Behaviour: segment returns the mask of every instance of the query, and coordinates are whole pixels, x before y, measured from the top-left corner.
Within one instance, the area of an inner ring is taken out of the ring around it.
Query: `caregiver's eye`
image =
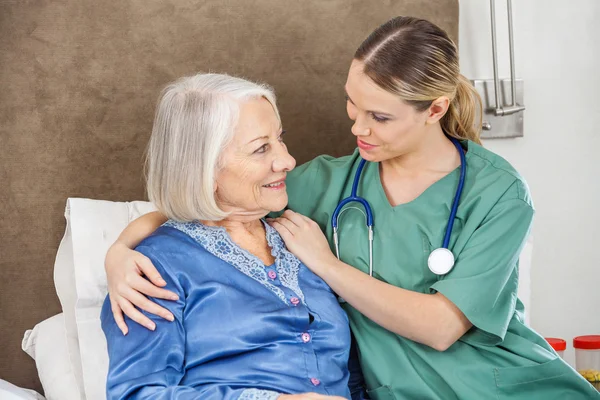
[[[378,116],[377,114],[371,113],[370,114],[373,120],[377,121],[375,122],[383,123],[387,122],[389,119],[389,118]]]
[[[278,138],[279,141],[282,142],[284,141],[284,135],[285,135],[287,131],[283,130],[282,131]]]

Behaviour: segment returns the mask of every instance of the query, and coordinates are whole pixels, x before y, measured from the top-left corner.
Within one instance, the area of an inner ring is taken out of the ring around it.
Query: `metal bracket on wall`
[[[483,123],[481,137],[485,139],[523,137],[523,110],[509,114],[500,115],[496,115],[496,85],[494,80],[473,80],[472,82],[475,88],[481,96],[483,105]],[[503,79],[500,83],[499,101],[502,108],[506,109],[512,106],[511,84],[515,83],[516,106],[523,105],[523,81],[519,79],[515,80],[507,79]]]
[[[507,0],[508,16],[509,49],[510,57],[510,79],[505,79],[501,81],[498,77],[498,68],[496,34],[495,0],[490,0],[492,48],[494,76],[494,80],[473,80],[473,85],[481,96],[483,104],[483,115],[482,138],[507,138],[523,136],[523,112],[525,108],[523,100],[524,85],[522,80],[515,79],[515,71],[512,14],[512,0]]]

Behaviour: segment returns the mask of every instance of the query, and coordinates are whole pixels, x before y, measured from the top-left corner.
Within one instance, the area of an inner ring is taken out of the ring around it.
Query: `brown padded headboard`
[[[44,319],[61,312],[53,281],[54,257],[65,227],[63,213],[67,196],[123,201],[145,199],[142,171],[143,152],[150,133],[156,99],[163,86],[178,77],[202,71],[224,72],[266,82],[275,87],[290,151],[300,163],[322,153],[341,155],[351,152],[355,146],[345,108],[343,86],[353,53],[369,32],[395,15],[410,15],[429,19],[447,30],[456,41],[458,34],[458,0],[332,0],[328,1],[238,0],[83,0],[41,1],[5,0],[0,2],[0,230],[0,378],[24,387],[41,390],[34,363],[20,348],[23,332]]]

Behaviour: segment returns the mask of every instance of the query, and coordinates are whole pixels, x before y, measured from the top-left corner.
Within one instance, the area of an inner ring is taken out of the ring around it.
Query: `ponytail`
[[[480,137],[482,122],[482,102],[478,93],[468,80],[463,75],[459,75],[459,78],[454,99],[450,103],[448,110],[440,122],[443,130],[446,134],[460,140],[470,140],[481,145]]]

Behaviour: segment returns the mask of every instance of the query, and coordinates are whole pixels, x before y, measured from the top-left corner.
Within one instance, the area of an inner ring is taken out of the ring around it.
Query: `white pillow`
[[[39,323],[31,330],[26,331],[22,343],[22,349],[35,360],[38,374],[48,400],[78,400],[82,399],[78,389],[75,376],[72,369],[67,348],[64,319],[62,312]],[[0,390],[0,398],[5,399],[1,388]],[[33,397],[23,397],[28,399]]]
[[[60,301],[63,312],[65,338],[67,346],[67,352],[75,382],[74,388],[78,391],[80,399],[85,399],[83,380],[83,376],[75,314],[75,307],[77,299],[73,255],[73,251],[70,216],[70,205],[68,199],[64,215],[66,220],[66,228],[65,233],[59,247],[55,261],[54,274],[55,287]]]
[[[129,222],[144,214],[156,210],[150,202],[115,202],[75,198],[69,198],[67,206],[73,264],[76,301],[74,311],[85,396],[86,400],[105,400],[106,377],[108,369],[108,358],[105,338],[101,328],[99,316],[107,291],[107,286],[104,265],[104,258],[109,247],[117,238]]]

